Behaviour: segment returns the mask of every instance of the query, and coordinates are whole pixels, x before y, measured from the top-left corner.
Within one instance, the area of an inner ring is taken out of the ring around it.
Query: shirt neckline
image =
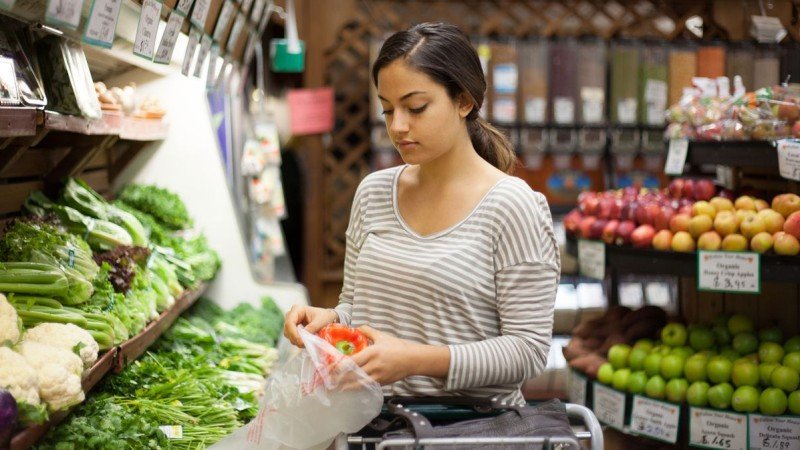
[[[399,190],[399,179],[402,172],[410,165],[406,164],[397,169],[392,182],[392,202],[393,212],[401,227],[409,234],[417,239],[428,240],[432,240],[448,234],[454,231],[471,218],[480,208],[491,193],[504,181],[513,177],[509,176],[505,176],[498,180],[495,184],[491,186],[474,207],[465,217],[453,225],[442,230],[426,235],[422,235],[415,231],[403,218],[399,210],[398,196]]]

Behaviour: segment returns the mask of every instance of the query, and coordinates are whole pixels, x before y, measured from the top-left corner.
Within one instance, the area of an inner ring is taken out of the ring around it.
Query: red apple
[[[620,223],[618,220],[612,219],[606,224],[602,231],[601,235],[601,239],[608,244],[612,244],[616,237],[616,232],[618,227]]]
[[[696,200],[709,200],[714,196],[716,192],[716,188],[711,180],[705,179],[696,180],[693,184],[693,195]]]
[[[575,208],[566,215],[563,220],[566,231],[571,234],[575,234],[577,232],[582,216],[579,210]]]
[[[602,235],[604,229],[608,222],[606,219],[602,219],[598,218],[597,220],[592,223],[589,229],[589,234],[587,237],[590,239],[600,239]]]
[[[778,232],[773,235],[774,242],[773,249],[777,254],[782,255],[794,256],[800,253],[800,243],[796,237],[784,232]]]
[[[795,138],[800,138],[800,121],[797,121],[792,127],[792,136]]]
[[[592,216],[584,216],[581,220],[578,226],[579,232],[579,236],[585,238],[589,238],[592,225],[597,219]]]
[[[668,190],[672,198],[678,199],[682,197],[683,193],[684,179],[682,178],[675,178],[669,183]]]
[[[631,236],[637,225],[632,221],[626,220],[621,222],[617,228],[616,233],[617,235],[615,241],[616,245],[631,244]]]
[[[663,230],[670,229],[670,220],[674,217],[675,213],[674,208],[665,205],[660,207],[654,218],[653,224],[656,230]]]
[[[800,211],[797,211],[788,216],[784,223],[783,227],[783,231],[793,236],[798,239],[800,239]]]
[[[670,230],[674,233],[681,231],[689,231],[689,225],[691,221],[691,215],[684,213],[679,213],[670,218]]]
[[[655,229],[651,225],[645,224],[641,225],[634,230],[631,235],[631,240],[634,247],[641,248],[647,248],[651,246],[653,238],[655,234]]]
[[[683,185],[682,193],[682,197],[693,199],[693,195],[694,193],[693,191],[694,181],[690,179],[685,179]]]
[[[604,197],[599,200],[599,204],[598,208],[597,217],[603,219],[610,219],[615,199],[607,197]]]

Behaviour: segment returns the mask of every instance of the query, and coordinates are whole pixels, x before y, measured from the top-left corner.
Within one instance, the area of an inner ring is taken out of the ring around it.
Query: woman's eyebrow
[[[406,99],[414,95],[418,94],[422,94],[427,93],[424,91],[413,91],[404,95],[400,98],[401,101]],[[383,97],[379,95],[378,94],[379,99],[384,100],[382,101],[389,101]]]

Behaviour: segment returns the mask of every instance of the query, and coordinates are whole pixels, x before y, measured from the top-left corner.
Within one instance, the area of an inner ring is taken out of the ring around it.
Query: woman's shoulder
[[[532,189],[525,181],[520,178],[512,176],[507,176],[500,180],[495,187],[492,193],[491,205],[496,212],[501,213],[528,212],[543,213],[543,209],[549,213],[549,208],[545,196],[539,192]]]
[[[386,169],[378,170],[367,175],[359,184],[355,195],[354,202],[363,202],[369,200],[382,200],[391,201],[391,198],[396,177],[403,166],[397,166]]]

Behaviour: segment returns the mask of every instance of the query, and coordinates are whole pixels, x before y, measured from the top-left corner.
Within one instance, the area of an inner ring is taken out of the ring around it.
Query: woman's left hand
[[[372,341],[371,345],[351,357],[368,375],[381,385],[387,385],[403,379],[413,374],[411,369],[414,362],[413,348],[417,344],[400,339],[367,326],[362,326],[357,329],[362,332]]]

